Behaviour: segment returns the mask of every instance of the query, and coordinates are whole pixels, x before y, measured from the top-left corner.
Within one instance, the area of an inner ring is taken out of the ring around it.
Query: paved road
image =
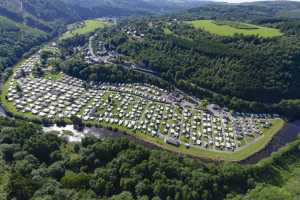
[[[89,50],[92,55],[92,57],[96,57],[95,58],[97,57],[94,53],[92,46],[92,40],[95,38],[92,36],[90,37],[89,38]]]

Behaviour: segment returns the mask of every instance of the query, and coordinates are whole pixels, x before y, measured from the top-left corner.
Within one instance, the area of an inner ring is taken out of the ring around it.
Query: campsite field
[[[192,24],[193,27],[198,29],[202,29],[212,34],[223,36],[232,36],[235,34],[252,35],[256,35],[260,37],[266,38],[277,37],[282,35],[282,34],[279,29],[273,28],[254,25],[250,24],[235,22],[226,21],[204,20],[196,20],[194,21],[187,22],[191,24]]]
[[[97,29],[102,28],[109,25],[109,22],[103,21],[104,20],[99,20],[93,19],[95,20],[88,20],[78,23],[71,25],[74,27],[70,30],[68,31],[63,34],[60,39],[62,39],[61,40],[70,38],[78,34],[79,35],[87,34],[93,32]]]
[[[173,152],[180,154],[190,155],[190,156],[204,159],[208,159],[218,161],[226,161],[235,162],[243,160],[261,150],[270,142],[274,135],[276,135],[284,125],[285,121],[281,119],[274,119],[272,122],[273,126],[269,129],[265,129],[263,135],[239,150],[234,152],[225,152],[210,150],[199,148],[192,147],[188,149],[183,146],[185,145],[181,145],[177,147],[167,144],[163,142],[157,138],[150,137],[149,135],[141,134],[135,134],[133,135],[147,142],[153,143],[157,146],[167,150]]]

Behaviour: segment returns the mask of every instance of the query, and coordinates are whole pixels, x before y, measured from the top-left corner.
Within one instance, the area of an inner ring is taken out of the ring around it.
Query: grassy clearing
[[[46,73],[44,76],[45,79],[50,80],[57,81],[61,79],[62,79],[63,75],[62,73],[56,72],[48,72],[50,73]]]
[[[189,23],[195,28],[202,29],[212,34],[223,36],[232,36],[235,34],[252,35],[256,35],[260,37],[266,38],[277,37],[282,35],[282,34],[279,29],[266,27],[243,23],[225,21],[225,22],[216,21],[212,20],[197,20],[188,22]]]
[[[168,35],[172,35],[173,33],[169,28],[165,28],[163,29],[164,33],[164,34]]]
[[[93,32],[98,29],[101,28],[103,28],[111,24],[107,23],[109,22],[98,20],[85,20],[87,21],[83,21],[82,24],[78,24],[75,28],[69,31],[68,31],[61,36],[60,40],[67,39],[73,37],[78,34],[78,35],[82,35],[87,34]]]

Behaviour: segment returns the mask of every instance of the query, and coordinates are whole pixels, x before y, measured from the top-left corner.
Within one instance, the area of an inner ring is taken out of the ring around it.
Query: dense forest
[[[168,12],[180,11],[186,9],[197,7],[203,4],[209,4],[208,2],[204,2],[196,0],[133,0],[135,1],[129,0],[112,0],[108,1],[98,0],[61,0],[75,6],[76,8],[80,8],[82,13],[82,9],[83,7],[84,14],[90,17],[109,16],[122,16],[143,15],[158,14]]]
[[[179,157],[161,150],[151,150],[131,142],[124,138],[100,140],[92,137],[85,138],[81,143],[68,143],[63,139],[58,137],[55,133],[43,133],[40,126],[30,123],[0,118],[0,140],[1,164],[0,195],[2,199],[8,199],[25,200],[29,199],[38,200],[55,199],[59,200],[66,199],[88,199],[93,200],[100,199],[125,200],[141,199],[145,200],[149,199],[158,200],[170,199],[191,200],[219,200],[224,199],[231,200],[250,199],[262,200],[271,199],[280,199],[291,200],[299,198],[299,157],[300,153],[299,140],[292,143],[271,157],[255,165],[243,165],[231,163],[212,163],[204,162],[185,157]]]
[[[9,19],[0,16],[0,71],[3,72],[7,67],[12,65],[29,49],[35,46],[40,44],[42,41],[46,41],[48,39],[48,35],[43,32],[12,21]]]

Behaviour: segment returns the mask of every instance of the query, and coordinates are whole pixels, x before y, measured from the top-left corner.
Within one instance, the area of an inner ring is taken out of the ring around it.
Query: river
[[[61,136],[63,136],[67,138],[69,142],[80,142],[82,138],[86,137],[87,136],[94,136],[98,138],[117,138],[124,137],[125,135],[119,132],[116,132],[112,131],[102,128],[90,127],[86,127],[82,130],[80,131],[75,129],[73,125],[67,125],[62,127],[58,126],[56,124],[54,125],[48,126],[44,126],[43,129],[45,132],[49,132],[54,131],[61,133]],[[67,134],[63,135],[63,132],[72,132],[72,134]]]

